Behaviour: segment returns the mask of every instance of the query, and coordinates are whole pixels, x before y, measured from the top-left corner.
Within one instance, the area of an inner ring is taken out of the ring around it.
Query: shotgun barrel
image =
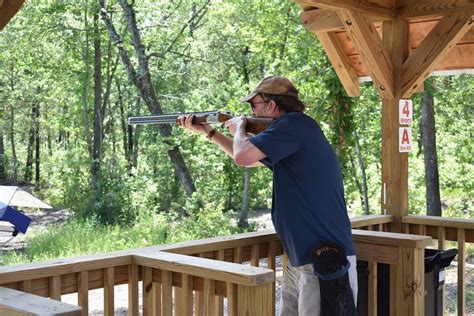
[[[231,114],[219,111],[209,111],[205,112],[183,113],[142,116],[133,116],[128,118],[128,125],[164,124],[176,124],[178,117],[194,114],[193,124],[222,124],[233,117]],[[273,119],[269,118],[262,118],[248,117],[247,122],[246,131],[251,134],[258,134],[267,128],[273,123]]]

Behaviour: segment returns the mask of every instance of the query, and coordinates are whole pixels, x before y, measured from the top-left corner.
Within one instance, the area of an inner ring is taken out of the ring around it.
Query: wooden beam
[[[395,11],[394,0],[292,0],[295,2],[306,8],[311,7],[333,10],[353,10],[362,13],[367,14],[373,17],[384,20],[388,19],[392,19],[396,17]]]
[[[416,89],[422,84],[425,79],[434,69],[437,65],[466,33],[471,27],[473,22],[472,17],[472,11],[468,12],[456,12],[445,15],[423,41],[420,45],[406,61],[403,65],[403,79],[402,94],[404,98],[409,98]]]
[[[402,232],[402,217],[408,214],[408,153],[399,153],[399,128],[400,126],[398,118],[399,112],[398,107],[401,91],[402,66],[408,55],[409,48],[408,39],[409,35],[408,30],[409,28],[407,20],[397,19],[391,22],[384,22],[382,27],[383,33],[383,43],[385,47],[389,52],[393,67],[394,93],[394,98],[383,98],[382,103],[382,192],[381,196],[382,214],[386,213],[393,216],[393,221],[390,225],[393,232]]]
[[[359,84],[358,76],[353,68],[350,64],[349,60],[335,32],[318,32],[316,34],[330,61],[335,70],[337,75],[348,95],[352,97],[360,95]]]
[[[368,15],[348,10],[346,11],[338,11],[339,16],[345,25],[346,32],[356,48],[364,64],[368,69],[371,77],[379,93],[383,99],[390,99],[394,97],[393,76],[393,69],[390,57],[383,45],[382,41]]]
[[[398,0],[396,4],[396,9],[399,17],[404,18],[409,18],[426,17],[433,16],[455,12],[471,11],[474,10],[474,1],[470,0],[419,0],[415,1],[411,0]]]
[[[300,19],[302,24],[308,31],[313,32],[327,32],[331,31],[342,30],[344,26],[336,12],[329,10],[317,9],[315,10],[306,11],[301,14]]]
[[[25,0],[0,0],[0,9],[1,7],[0,14],[0,32],[10,20],[17,12],[23,4]]]

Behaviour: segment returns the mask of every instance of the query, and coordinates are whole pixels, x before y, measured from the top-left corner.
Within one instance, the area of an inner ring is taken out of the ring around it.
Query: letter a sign
[[[400,127],[399,130],[399,152],[403,153],[404,152],[409,152],[411,151],[412,143],[412,129],[408,127]]]
[[[413,119],[413,109],[412,100],[400,99],[399,102],[399,124],[411,124]]]

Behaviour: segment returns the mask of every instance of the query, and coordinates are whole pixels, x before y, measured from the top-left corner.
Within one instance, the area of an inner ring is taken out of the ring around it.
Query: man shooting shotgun
[[[206,136],[210,141],[216,144],[234,160],[236,164],[247,167],[265,165],[273,171],[272,221],[289,260],[282,282],[281,315],[290,316],[342,315],[347,316],[356,315],[355,302],[357,295],[357,278],[355,249],[352,241],[351,226],[345,203],[342,176],[337,157],[316,121],[303,113],[306,105],[298,98],[298,90],[287,78],[272,76],[262,80],[258,86],[241,101],[250,103],[254,118],[265,118],[274,121],[270,126],[254,136],[248,136],[249,127],[254,119],[241,116],[228,119],[224,123],[234,138],[229,138],[208,124],[200,124],[200,114],[183,115],[177,118],[179,126]]]

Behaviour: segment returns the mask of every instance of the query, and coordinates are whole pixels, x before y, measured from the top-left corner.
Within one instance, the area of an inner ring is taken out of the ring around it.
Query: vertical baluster
[[[153,285],[152,276],[153,278],[152,272],[152,268],[148,267],[142,267],[142,285],[143,307],[143,315],[145,316],[152,315],[153,310],[153,306],[156,298],[154,296]]]
[[[286,271],[286,270],[288,263],[288,257],[285,251],[282,256],[282,272],[285,273]]]
[[[52,299],[59,301],[61,301],[61,276],[53,276],[49,278],[49,297]]]
[[[445,227],[440,227],[442,226],[438,227],[438,249],[443,250],[445,249],[445,239],[446,241],[445,232],[446,232]]]
[[[272,287],[272,283],[262,285],[258,286],[248,286],[238,285],[237,289],[238,293],[237,295],[238,305],[238,315],[251,315],[266,316],[270,316],[272,311],[271,305],[272,303],[270,299],[271,295]]]
[[[186,316],[190,316],[193,315],[193,276],[191,276],[187,274],[182,274],[182,299],[183,297],[182,304],[182,315]]]
[[[238,305],[237,294],[237,285],[228,282],[227,285],[227,304],[228,316],[237,316],[238,314],[238,310],[237,303]]]
[[[138,316],[139,309],[138,300],[138,266],[134,264],[132,264],[128,266],[128,300],[129,304],[128,308],[130,316]]]
[[[162,315],[165,316],[171,316],[172,314],[172,272],[163,270],[161,271],[162,277]]]
[[[115,274],[114,267],[110,267],[104,269],[104,304],[104,315],[107,316],[113,316],[114,314],[114,288],[115,280],[114,278]]]
[[[458,305],[458,315],[465,315],[465,264],[466,258],[465,235],[465,229],[458,228],[458,256],[457,254],[458,261]]]
[[[380,232],[384,231],[384,225],[382,224],[378,224],[378,231],[382,231]]]
[[[203,292],[199,291],[196,291],[195,294],[195,315],[198,316],[204,316],[204,305]],[[202,254],[199,254],[199,257],[204,257],[204,254],[200,253]]]
[[[368,225],[367,228],[368,231],[373,231],[374,230],[373,225]]]
[[[267,263],[267,267],[268,269],[272,269],[274,272],[274,280],[277,280],[276,279],[276,257],[275,252],[276,254],[275,245],[275,241],[270,241],[268,244]],[[272,298],[271,296],[272,304],[272,309],[271,314],[275,316],[276,310],[275,312],[276,296],[276,282],[274,281],[272,283]]]
[[[161,284],[154,282],[153,281],[152,290],[152,294],[154,298],[154,302],[155,302],[152,307],[153,309],[153,315],[156,316],[161,316],[162,314],[162,293]],[[159,279],[161,280],[161,270],[153,269],[152,270],[152,276],[156,271],[159,275]]]
[[[31,293],[31,280],[25,280],[20,283],[20,287],[19,290],[23,292],[30,293]]]
[[[233,251],[233,262],[236,263],[242,263],[242,247],[235,247]]]
[[[89,287],[88,282],[88,271],[83,271],[78,273],[78,282],[77,280],[78,288],[78,306],[81,306],[83,311],[83,315],[88,315],[89,311],[88,306],[88,291]]]
[[[215,295],[215,307],[216,315],[218,315],[220,316],[224,314],[224,310],[223,297],[221,296]],[[225,260],[224,255],[224,250],[219,250],[216,255],[215,258],[220,261],[224,261]]]
[[[179,287],[173,287],[174,297],[174,305],[173,303],[174,311],[174,315],[182,315],[182,300],[183,302],[182,295],[182,289]]]
[[[251,246],[251,265],[257,267],[259,267],[259,244],[255,244]]]
[[[204,279],[204,315],[209,316],[214,316],[216,311],[215,304],[214,296],[215,294],[215,281],[210,279],[205,278],[207,279]]]
[[[377,277],[378,273],[377,266],[377,262],[375,261],[369,261],[368,264],[369,273],[368,280],[368,316],[372,316],[377,314]]]

